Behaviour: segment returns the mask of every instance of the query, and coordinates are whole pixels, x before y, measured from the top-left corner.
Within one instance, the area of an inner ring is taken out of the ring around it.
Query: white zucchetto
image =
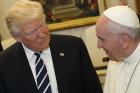
[[[119,24],[129,27],[135,28],[139,28],[140,26],[138,17],[134,11],[130,8],[128,6],[118,5],[120,6],[116,6],[109,8],[103,12],[103,15],[110,19],[111,20]]]

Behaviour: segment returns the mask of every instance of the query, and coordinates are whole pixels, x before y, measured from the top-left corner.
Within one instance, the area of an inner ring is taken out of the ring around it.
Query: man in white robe
[[[110,8],[103,12],[103,14],[99,19],[96,24],[96,33],[98,40],[97,44],[98,48],[103,48],[103,49],[109,57],[110,61],[111,60],[108,65],[107,74],[104,89],[104,93],[140,93],[140,26],[138,18],[136,14],[132,9],[127,6],[121,6],[123,5],[119,6],[115,6]]]

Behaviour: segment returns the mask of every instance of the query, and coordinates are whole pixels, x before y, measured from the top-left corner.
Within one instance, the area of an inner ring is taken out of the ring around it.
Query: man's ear
[[[129,47],[129,39],[130,39],[128,34],[124,33],[122,34],[121,35],[121,41],[120,41],[122,45],[123,48],[125,49]]]
[[[18,37],[15,38],[17,42],[21,42],[21,39]]]

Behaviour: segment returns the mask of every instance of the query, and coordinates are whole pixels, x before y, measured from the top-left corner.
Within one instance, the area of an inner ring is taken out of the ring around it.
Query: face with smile
[[[46,25],[44,21],[40,21],[40,20],[35,19],[33,20],[25,23],[20,27],[20,31],[19,33],[15,38],[18,42],[22,42],[25,46],[34,51],[38,52],[43,50],[49,47],[50,38],[50,34]]]
[[[96,34],[98,39],[97,46],[99,48],[103,48],[103,49],[109,57],[111,60],[119,61],[123,58],[120,57],[122,57],[121,53],[122,55],[123,50],[122,46],[121,37],[117,34],[112,31],[110,31],[114,29],[110,29],[109,24],[108,26],[108,21],[103,15],[98,21],[96,25]]]

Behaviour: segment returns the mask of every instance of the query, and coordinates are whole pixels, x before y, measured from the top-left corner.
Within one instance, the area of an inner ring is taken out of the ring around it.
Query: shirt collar
[[[34,55],[34,51],[32,51],[32,50],[28,48],[22,43],[22,45],[25,51],[25,53],[29,62],[30,62],[30,60]]]
[[[34,56],[34,51],[32,51],[32,50],[28,48],[22,43],[22,45],[25,51],[25,53],[27,57],[28,61]],[[48,55],[46,56],[51,56],[51,54],[50,47],[42,51],[41,55],[43,56]]]
[[[125,64],[127,62],[129,64],[136,62],[140,59],[139,57],[140,55],[140,42],[135,50],[128,58],[124,59]]]
[[[51,55],[50,47],[42,51],[41,55],[44,55],[51,56],[50,53]]]

